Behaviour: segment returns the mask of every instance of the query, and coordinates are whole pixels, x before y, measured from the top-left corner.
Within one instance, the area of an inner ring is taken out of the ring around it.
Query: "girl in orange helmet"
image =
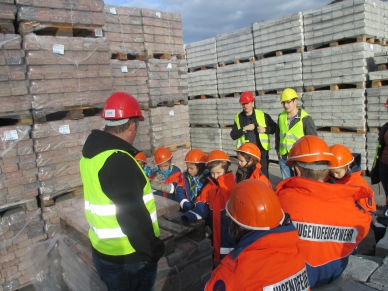
[[[261,161],[261,153],[259,148],[255,144],[251,143],[245,143],[239,147],[236,151],[237,153],[237,157],[239,161],[239,166],[236,172],[236,182],[238,183],[244,180],[248,179],[252,179],[259,180],[263,182],[271,188],[273,188],[271,183],[266,176],[262,173],[261,168],[260,159]]]
[[[139,164],[142,168],[148,178],[152,177],[151,176],[152,170],[148,165],[147,167],[147,160],[146,155],[142,152],[138,152],[135,156],[135,158]]]
[[[179,196],[177,192],[176,198],[177,202],[179,202],[182,210],[185,212],[193,208],[197,197],[199,195],[209,176],[209,172],[206,167],[206,154],[202,150],[198,149],[191,149],[187,154],[185,158],[187,169],[183,174],[183,185],[185,189],[184,195]]]

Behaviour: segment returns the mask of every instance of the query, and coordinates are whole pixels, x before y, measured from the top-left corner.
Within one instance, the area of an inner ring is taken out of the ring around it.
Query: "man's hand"
[[[250,124],[244,127],[243,128],[244,131],[253,130],[255,129],[255,125],[254,124]]]
[[[266,128],[261,126],[258,126],[257,128],[257,132],[260,133],[265,133],[266,132]]]

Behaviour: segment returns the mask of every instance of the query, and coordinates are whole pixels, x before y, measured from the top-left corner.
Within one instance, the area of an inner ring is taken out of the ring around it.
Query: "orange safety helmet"
[[[329,164],[329,169],[335,169],[344,167],[350,164],[354,161],[354,158],[352,154],[349,149],[345,146],[340,144],[336,144],[330,147],[330,149],[331,153],[335,156],[334,157],[333,161]]]
[[[213,161],[227,161],[230,165],[231,163],[229,156],[226,153],[221,150],[212,150],[207,157],[206,163],[209,163]]]
[[[139,152],[139,153],[135,155],[135,159],[139,161],[141,161],[145,163],[147,163],[146,155],[142,152]]]
[[[239,103],[242,104],[246,104],[250,102],[255,101],[255,98],[251,92],[247,91],[245,92],[243,92],[240,96]]]
[[[289,153],[286,165],[292,166],[294,162],[311,163],[321,161],[325,161],[332,162],[334,155],[330,151],[329,147],[325,141],[321,138],[316,136],[310,135],[306,135],[308,136],[304,136],[294,143]]]
[[[206,163],[206,155],[202,150],[198,149],[192,149],[186,154],[184,162],[187,163]]]
[[[259,162],[261,159],[261,152],[260,150],[255,144],[251,143],[246,143],[242,145],[236,150],[234,151],[239,152],[241,152],[246,153],[258,159]]]
[[[388,99],[387,97],[386,103],[383,105],[386,107],[388,107]]]
[[[235,186],[231,193],[230,199],[226,205],[226,211],[233,221],[243,228],[253,230],[270,230],[280,225],[284,222],[285,216],[278,198],[273,190],[260,180],[244,180]]]
[[[155,151],[154,156],[155,164],[158,165],[162,164],[162,163],[166,162],[172,158],[173,157],[172,153],[169,149],[162,147],[160,147]]]
[[[109,120],[128,119],[126,118],[138,117],[140,121],[144,121],[139,103],[135,98],[127,93],[123,92],[116,92],[107,99],[101,116],[105,119]]]

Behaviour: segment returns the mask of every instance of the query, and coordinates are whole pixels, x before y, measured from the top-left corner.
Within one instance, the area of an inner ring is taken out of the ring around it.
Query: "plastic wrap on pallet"
[[[366,145],[366,134],[350,133],[334,133],[328,132],[318,131],[318,136],[324,139],[329,146],[336,144],[342,144],[349,148],[352,153],[357,153],[361,154],[361,169],[365,171],[367,166]]]
[[[146,64],[144,61],[132,60],[125,61],[115,60],[111,60],[113,88],[114,92],[122,91],[126,92],[130,94],[136,98],[141,105],[148,105],[149,97],[149,90],[147,85],[148,77],[147,73]]]
[[[188,83],[188,96],[210,95],[216,97],[218,92],[217,87],[217,78],[215,69],[211,69],[207,70],[203,70],[195,72],[188,73],[187,77]]]
[[[384,125],[387,121],[386,107],[384,105],[388,97],[388,87],[381,87],[377,88],[366,88],[366,101],[367,99],[366,107],[367,123],[368,127],[380,127]]]
[[[254,62],[256,87],[256,91],[263,91],[282,90],[289,87],[296,88],[303,88],[302,61],[302,57],[301,53],[294,53],[275,57],[267,58]]]
[[[144,39],[144,48],[148,55],[157,54],[168,54],[184,56],[183,42],[182,23],[181,15],[176,13],[165,12],[143,8],[141,10]]]
[[[238,92],[251,91],[255,91],[254,68],[254,62],[249,62],[247,63],[235,64],[217,68],[217,81],[218,91],[221,96],[230,94]]]
[[[367,163],[367,168],[370,172],[372,169],[375,158],[378,141],[378,134],[376,133],[367,133],[366,136],[366,143]]]
[[[33,34],[29,34],[23,37],[23,47],[26,52],[26,60],[28,73],[28,77],[30,81],[30,92],[32,95],[32,108],[39,110],[68,107],[93,105],[103,107],[106,100],[112,93],[112,78],[110,64],[110,55],[108,43],[106,38],[93,38],[38,36]]]
[[[202,150],[207,153],[208,153],[213,150],[218,149],[222,149],[221,133],[221,129],[219,128],[196,128],[192,127],[191,129],[190,127],[190,132],[191,144],[192,148],[198,148]]]
[[[217,99],[213,98],[207,99],[198,99],[189,101],[189,120],[190,124],[219,125],[218,116],[219,113],[217,109]]]
[[[218,122],[220,125],[225,126],[231,126],[234,124],[235,116],[242,111],[242,107],[240,103],[238,98],[221,98],[217,100]]]
[[[148,77],[148,85],[150,97],[150,106],[156,106],[160,102],[179,100],[188,100],[187,77],[187,64],[186,60],[176,60],[150,59],[146,62]]]
[[[144,55],[144,36],[141,15],[141,9],[129,7],[109,5],[105,4],[104,9],[106,23],[103,28],[104,34],[109,40],[109,46],[112,53],[118,53],[136,55]]]
[[[212,38],[203,40],[191,43],[186,45],[185,48],[186,54],[186,58],[188,62],[188,69],[194,68],[198,68],[204,66],[212,66],[216,69],[218,63],[217,59],[216,40],[215,36]]]
[[[78,186],[82,185],[79,169],[79,161],[81,157],[83,144],[90,133],[92,129],[99,129],[103,127],[101,116],[95,116],[77,120],[68,120],[52,121],[41,124],[34,124],[31,134],[34,144],[34,150],[36,154],[36,161],[39,171],[38,175],[40,198],[44,200],[50,200],[52,195],[62,192],[66,192]]]
[[[312,117],[316,126],[319,127],[328,127],[332,126],[345,127],[357,127],[364,130],[366,128],[365,89],[343,89],[345,90],[327,91],[305,92],[303,95],[303,104],[304,108]]]
[[[253,42],[252,27],[247,27],[228,33],[223,34],[216,36],[216,44],[217,56],[218,62],[233,62],[236,60],[248,60],[254,57]]]
[[[303,82],[305,87],[314,86],[312,87],[326,86],[336,84],[364,84],[368,79],[368,72],[376,70],[376,66],[373,62],[374,53],[381,51],[381,46],[363,42],[361,43],[357,43],[338,46],[302,53],[303,77]]]
[[[31,126],[4,126],[0,128],[0,135],[1,139],[0,146],[0,162],[1,166],[0,177],[0,205],[17,201],[37,196],[38,194],[37,188],[38,184],[37,179],[38,169],[36,163],[36,158],[33,149],[33,143],[30,137]]]
[[[0,262],[2,265],[2,269],[0,275],[0,289],[6,291],[18,290],[21,287],[30,283],[30,277],[25,266],[25,255],[29,246],[35,243],[46,240],[47,236],[44,232],[44,223],[41,216],[41,210],[39,209],[30,211],[26,210],[22,207],[16,207],[14,208],[8,209],[1,213],[0,224],[0,243],[2,247],[0,251]]]
[[[292,14],[278,18],[257,23],[252,24],[254,47],[255,55],[259,56],[275,51],[300,49],[304,47],[303,22],[303,16],[301,12]]]

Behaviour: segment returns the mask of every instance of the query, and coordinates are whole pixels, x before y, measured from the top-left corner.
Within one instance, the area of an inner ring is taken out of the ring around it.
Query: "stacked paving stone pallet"
[[[240,93],[246,91],[255,91],[254,62],[246,62],[248,63],[235,64],[217,68],[217,76],[218,92],[221,97],[226,96],[231,94]]]
[[[192,148],[199,148],[203,150],[204,152],[208,153],[213,150],[216,149],[222,149],[221,134],[221,129],[219,128],[209,128],[195,127],[191,127],[190,130],[191,144]]]
[[[378,52],[374,54],[374,59],[373,57],[374,64],[378,66],[378,71],[373,72],[369,72],[369,78],[372,82],[372,87],[376,87],[381,85],[380,83],[379,85],[379,80],[384,80],[388,79],[388,69],[387,71],[388,65],[388,51],[387,47],[382,47],[381,52]]]
[[[189,44],[185,45],[186,57],[188,63],[188,67],[191,71],[203,67],[209,67],[216,68],[218,62],[217,57],[216,42],[216,38],[214,37],[209,39],[199,41]]]
[[[217,75],[215,69],[209,69],[207,70],[202,70],[195,72],[188,73],[187,77],[188,85],[188,95],[192,97],[202,96],[206,96],[217,97],[218,93],[217,86]]]
[[[14,0],[0,0],[0,29],[1,33],[11,33],[11,34],[15,33],[15,30],[13,22],[14,22],[17,10]]]
[[[208,99],[201,99],[191,100],[189,103],[189,119],[191,125],[219,125],[219,112],[217,104],[218,100],[214,98],[210,98]]]
[[[378,141],[378,134],[376,133],[372,133],[368,132],[366,135],[366,145],[367,163],[367,167],[370,172],[372,169],[375,157]]]

